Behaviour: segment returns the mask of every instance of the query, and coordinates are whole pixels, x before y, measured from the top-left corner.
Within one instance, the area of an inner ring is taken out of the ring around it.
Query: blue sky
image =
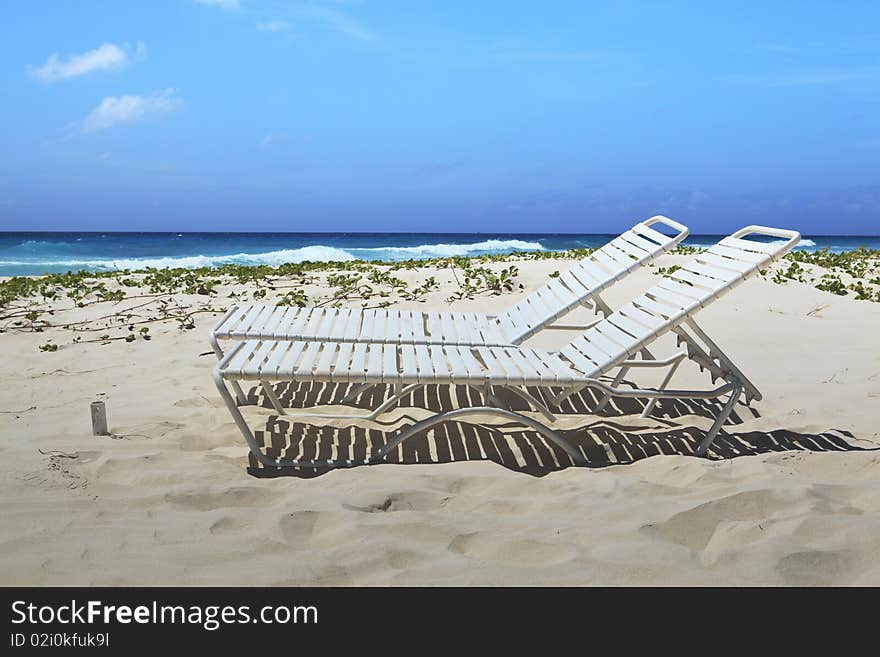
[[[652,214],[665,213],[688,223],[694,232],[726,232],[749,222],[794,227],[808,234],[880,234],[880,2],[528,2],[384,0],[340,1],[154,0],[150,2],[6,0],[0,17],[0,230],[184,230],[612,232]]]

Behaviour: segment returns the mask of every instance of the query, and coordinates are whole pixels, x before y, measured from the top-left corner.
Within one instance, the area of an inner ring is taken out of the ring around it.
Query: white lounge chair
[[[585,258],[557,278],[552,279],[498,316],[477,313],[404,311],[381,309],[348,309],[280,306],[249,304],[231,307],[217,323],[208,337],[217,358],[223,358],[220,339],[264,339],[304,341],[379,342],[398,344],[449,344],[479,346],[499,346],[516,345],[581,305],[592,304],[596,311],[608,314],[610,310],[599,295],[615,282],[676,246],[688,235],[687,227],[666,217],[656,216],[637,224]],[[650,226],[662,223],[676,232],[673,236],[665,235]],[[240,404],[246,404],[246,398],[237,383],[232,383]]]
[[[213,375],[220,393],[257,460],[270,467],[339,467],[355,465],[352,461],[304,460],[267,457],[261,450],[225,383],[237,381],[260,381],[278,413],[285,413],[268,383],[272,381],[305,381],[356,384],[393,384],[399,391],[368,416],[373,418],[417,387],[432,384],[461,384],[481,387],[491,405],[445,411],[407,427],[367,460],[374,463],[413,434],[440,422],[476,415],[492,415],[514,420],[535,430],[567,452],[575,463],[584,464],[584,455],[543,422],[505,408],[492,392],[492,387],[503,387],[522,397],[551,422],[555,419],[550,409],[523,388],[530,386],[563,390],[554,401],[583,388],[594,388],[604,393],[603,404],[610,396],[650,399],[649,408],[658,399],[707,399],[730,395],[696,452],[704,455],[743,392],[747,402],[761,396],[758,391],[695,323],[694,314],[791,249],[800,239],[798,232],[751,225],[724,239],[639,296],[586,330],[582,335],[557,352],[511,346],[480,346],[248,340],[239,343],[222,358]],[[666,386],[675,367],[685,355],[710,371],[713,381],[721,377],[726,384],[711,390],[666,390]],[[634,359],[651,341],[672,330],[687,347],[687,352],[663,361]],[[617,387],[629,368],[669,366],[670,371],[658,389],[637,389]],[[751,234],[779,237],[785,241],[772,243],[742,239]],[[598,379],[617,368],[619,372],[610,385]]]

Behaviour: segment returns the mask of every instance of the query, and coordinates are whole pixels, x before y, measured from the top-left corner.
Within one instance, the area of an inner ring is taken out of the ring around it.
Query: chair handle
[[[663,215],[656,215],[642,222],[643,225],[648,226],[657,223],[661,223],[673,229],[678,233],[673,240],[677,243],[685,239],[689,233],[688,227]]]
[[[732,237],[737,238],[741,238],[746,235],[755,234],[781,238],[787,240],[783,248],[781,249],[780,254],[788,251],[796,245],[800,241],[801,237],[800,233],[792,230],[769,227],[757,225],[749,225],[733,233]]]

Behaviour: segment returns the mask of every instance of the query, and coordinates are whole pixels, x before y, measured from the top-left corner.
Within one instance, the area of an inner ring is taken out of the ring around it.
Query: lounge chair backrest
[[[574,308],[592,295],[600,292],[631,271],[651,261],[663,253],[679,244],[688,234],[688,228],[666,217],[658,215],[637,224],[595,251],[558,277],[553,278],[496,318],[513,344],[517,344]],[[676,231],[673,236],[666,235],[650,227],[660,222]]]
[[[800,234],[794,231],[757,226],[748,226],[725,238],[707,250],[701,252],[675,272],[589,329],[559,352],[580,371],[589,377],[597,376],[611,367],[635,355],[656,337],[674,328],[698,310],[724,294],[759,270],[764,268],[793,248],[800,239]],[[781,238],[785,241],[764,242],[742,239],[750,233]]]

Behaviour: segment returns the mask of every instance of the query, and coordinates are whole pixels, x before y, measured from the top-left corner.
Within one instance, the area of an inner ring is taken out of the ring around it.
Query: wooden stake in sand
[[[101,401],[95,401],[90,404],[93,435],[109,435],[105,403]]]

